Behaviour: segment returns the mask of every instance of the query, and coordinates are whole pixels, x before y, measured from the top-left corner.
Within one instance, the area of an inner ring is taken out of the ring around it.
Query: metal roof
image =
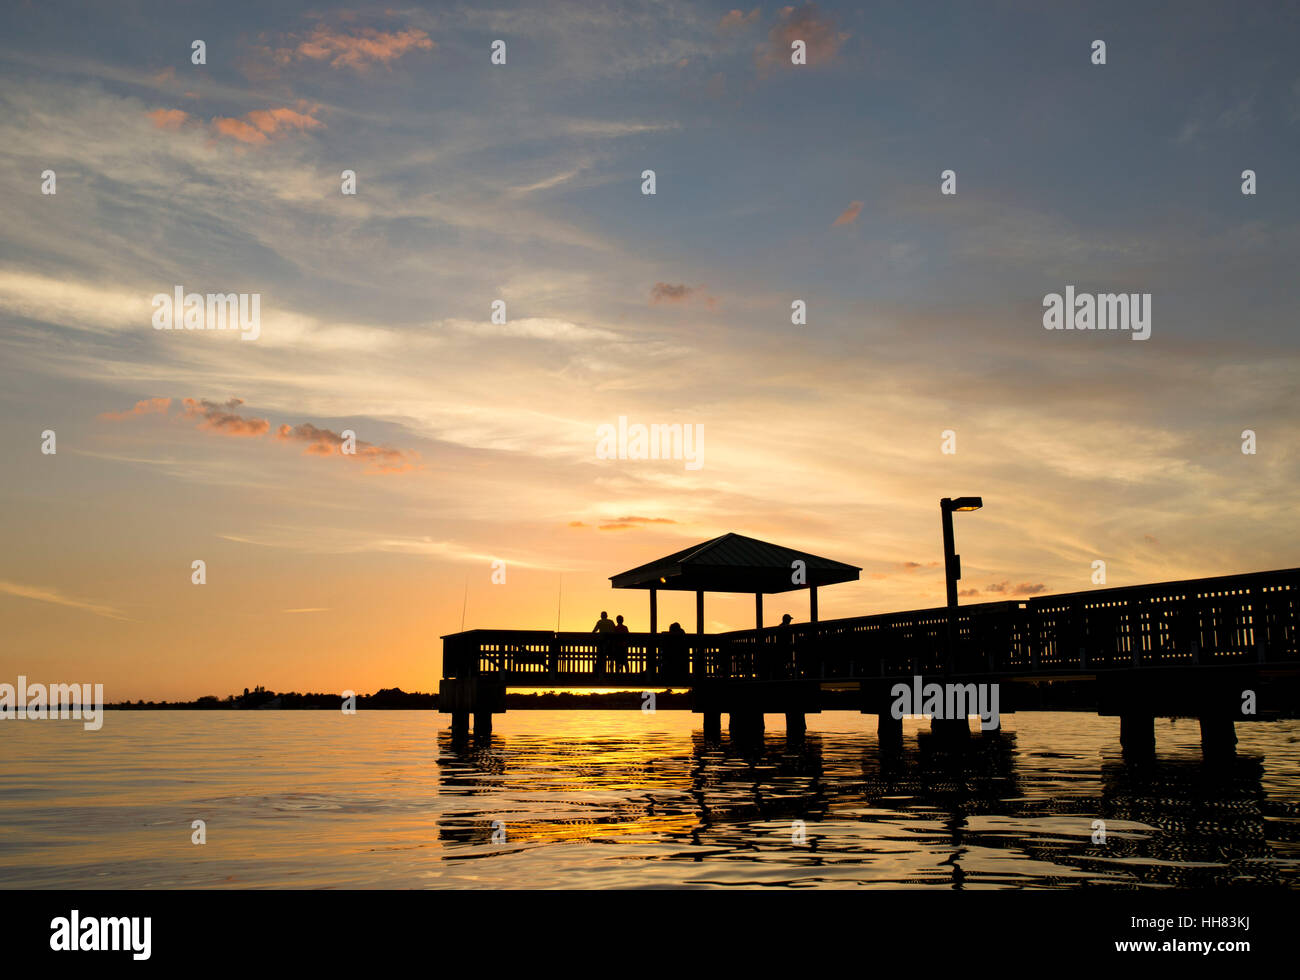
[[[858,580],[861,568],[734,533],[729,533],[610,577],[613,588],[656,589],[674,591],[735,592],[768,594]],[[797,560],[805,562],[805,581],[795,585],[793,563]]]

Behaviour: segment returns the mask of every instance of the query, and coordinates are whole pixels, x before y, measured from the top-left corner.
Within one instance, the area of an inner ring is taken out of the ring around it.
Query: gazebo
[[[818,621],[817,590],[822,586],[858,580],[861,568],[735,533],[728,533],[611,577],[612,588],[648,590],[650,599],[650,633],[657,633],[657,594],[660,590],[696,592],[697,634],[704,634],[704,592],[754,593],[756,606],[756,629],[763,629],[763,595],[809,589],[810,622]]]

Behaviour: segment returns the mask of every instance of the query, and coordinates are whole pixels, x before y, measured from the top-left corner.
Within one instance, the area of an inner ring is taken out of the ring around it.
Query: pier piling
[[[721,712],[714,711],[704,712],[703,721],[704,736],[707,740],[718,741],[721,737]]]
[[[1229,758],[1235,755],[1237,739],[1233,719],[1225,715],[1202,715],[1200,723],[1202,751],[1205,758]]]
[[[1129,712],[1120,715],[1120,741],[1124,754],[1128,756],[1141,757],[1155,756],[1155,746],[1154,716],[1147,713]]]

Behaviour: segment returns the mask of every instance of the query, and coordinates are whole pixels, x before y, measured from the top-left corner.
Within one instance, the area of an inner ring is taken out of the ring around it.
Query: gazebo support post
[[[649,627],[650,637],[646,652],[646,672],[648,676],[653,677],[658,673],[659,663],[659,650],[657,610],[657,589],[651,588],[649,592]]]

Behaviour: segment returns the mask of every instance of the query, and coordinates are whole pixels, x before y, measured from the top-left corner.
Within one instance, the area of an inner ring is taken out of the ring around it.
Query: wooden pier
[[[504,712],[508,688],[690,688],[706,737],[719,737],[725,713],[733,739],[761,736],[764,714],[785,714],[787,736],[803,733],[807,715],[821,711],[823,688],[856,689],[861,712],[877,715],[882,744],[901,737],[902,723],[890,711],[898,683],[999,685],[1001,715],[1030,699],[1039,708],[1052,706],[1041,694],[1049,681],[1087,686],[1098,714],[1120,717],[1124,752],[1142,756],[1153,751],[1155,717],[1198,717],[1206,757],[1233,752],[1236,722],[1272,720],[1297,708],[1294,694],[1300,674],[1300,568],[1064,594],[959,607],[949,650],[947,607],[816,622],[816,585],[856,578],[858,569],[838,563],[806,566],[813,622],[710,634],[703,632],[703,591],[787,591],[791,556],[827,561],[744,538],[745,566],[711,565],[679,576],[679,587],[697,590],[697,632],[593,633],[479,629],[444,636],[439,711],[451,714],[454,735],[467,736],[472,715],[476,736],[491,732],[491,714]],[[670,576],[656,573],[689,564],[690,550],[649,565],[655,587],[672,587]],[[947,719],[933,724],[934,731],[959,737],[970,734],[966,720]],[[635,570],[614,577],[615,587],[645,587],[623,583],[639,580]],[[1025,685],[1035,686],[1039,697],[1024,699]]]

